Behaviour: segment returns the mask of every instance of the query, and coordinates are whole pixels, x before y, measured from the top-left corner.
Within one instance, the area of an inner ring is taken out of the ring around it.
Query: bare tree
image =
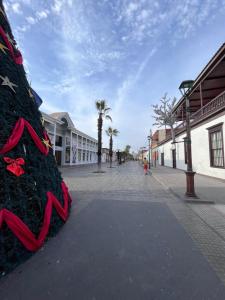
[[[176,117],[173,111],[174,108],[177,100],[175,96],[173,99],[167,97],[167,92],[160,100],[160,104],[152,105],[154,113],[154,114],[153,118],[155,119],[155,123],[153,125],[160,127],[164,126],[166,128],[168,125],[171,129],[172,141],[175,142],[175,134],[174,125],[176,121]]]

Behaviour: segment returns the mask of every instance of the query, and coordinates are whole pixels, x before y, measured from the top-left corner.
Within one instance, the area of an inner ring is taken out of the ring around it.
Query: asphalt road
[[[56,237],[48,241],[43,248],[30,259],[0,281],[0,299],[25,300],[59,299],[98,300],[126,300],[141,299],[190,300],[225,299],[225,288],[217,275],[201,252],[198,247],[175,217],[167,204],[178,202],[159,185],[152,177],[144,175],[141,168],[135,162],[111,169],[105,168],[106,174],[93,174],[93,167],[89,167],[68,169],[63,171],[65,178],[71,189],[74,201],[69,221],[65,225]]]

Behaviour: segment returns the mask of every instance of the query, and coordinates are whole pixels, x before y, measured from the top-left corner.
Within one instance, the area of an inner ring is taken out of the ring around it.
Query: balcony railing
[[[222,109],[225,109],[225,91],[218,96],[212,100],[206,105],[190,116],[190,125],[192,126],[196,124],[202,120],[218,112]],[[179,124],[175,129],[175,135],[179,134],[181,132],[186,130],[186,120],[185,120]],[[166,140],[168,140],[172,138],[172,136],[171,134],[167,134]]]
[[[190,122],[191,126],[208,117],[216,113],[222,109],[225,108],[225,92],[224,92],[212,100],[206,105],[190,116]],[[176,134],[186,129],[186,120],[183,121],[183,122],[178,125],[175,129],[175,132]]]
[[[191,116],[192,120],[191,122],[194,123],[217,112],[223,108],[225,108],[225,92],[222,93],[200,109]]]

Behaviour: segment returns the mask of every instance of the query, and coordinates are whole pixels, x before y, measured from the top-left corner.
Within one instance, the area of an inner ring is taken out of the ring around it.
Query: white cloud
[[[31,4],[31,0],[19,0],[22,2],[26,5],[30,5]]]
[[[44,19],[48,17],[49,11],[48,10],[44,10],[42,11],[38,11],[36,14],[36,15],[38,19],[39,20]]]
[[[52,6],[51,7],[53,12],[57,14],[59,14],[61,10],[64,3],[64,1],[62,0],[54,0],[54,2]]]
[[[120,26],[123,26],[123,34],[122,40],[124,41],[139,42],[140,44],[144,41],[154,38],[161,38],[160,34],[162,35],[169,31],[173,31],[174,39],[178,40],[189,37],[194,34],[197,29],[205,23],[211,22],[216,14],[218,14],[218,8],[219,6],[221,11],[224,8],[220,0],[207,0],[203,1],[197,0],[187,0],[179,1],[181,0],[166,1],[137,1],[121,0],[121,4],[116,6],[115,12],[117,16],[116,20]],[[124,34],[125,30],[127,34]]]
[[[141,21],[145,21],[149,15],[149,11],[145,9],[143,9],[137,17],[137,20]]]
[[[11,7],[14,13],[18,14],[22,14],[22,12],[21,8],[20,3],[16,2],[12,4]]]
[[[25,33],[26,31],[30,29],[30,24],[28,24],[26,25],[18,26],[15,31],[16,32],[20,32],[21,34],[21,32]]]
[[[42,111],[46,113],[50,113],[49,114],[54,112],[58,112],[62,111],[62,107],[54,105],[55,104],[50,103],[47,101],[43,101],[43,102],[40,108],[41,110]]]
[[[130,18],[133,14],[133,13],[137,11],[139,7],[139,4],[135,2],[130,2],[125,11],[125,14]]]
[[[21,34],[21,33],[25,33],[26,31],[30,30],[31,27],[36,24],[43,19],[46,19],[50,13],[49,10],[45,9],[46,10],[38,11],[36,12],[34,16],[27,16],[25,19],[27,23],[17,27],[15,31],[17,34],[17,32]]]
[[[9,8],[9,4],[8,1],[4,1],[4,4],[3,4],[6,12],[8,12]]]
[[[27,22],[32,25],[36,23],[38,21],[36,19],[31,16],[27,17],[26,18]]]
[[[153,48],[142,62],[137,70],[133,75],[129,75],[127,79],[124,80],[121,87],[119,87],[116,98],[114,110],[117,117],[120,116],[121,110],[122,104],[123,106],[124,101],[126,101],[128,94],[131,90],[133,87],[135,90],[135,86],[141,77],[142,74],[144,70],[149,62],[150,58],[156,53],[157,49],[158,48]],[[122,121],[122,116],[121,119]]]

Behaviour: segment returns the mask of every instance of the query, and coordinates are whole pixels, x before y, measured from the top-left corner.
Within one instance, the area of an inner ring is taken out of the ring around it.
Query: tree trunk
[[[110,163],[110,168],[112,168],[112,159],[113,151],[112,153],[113,145],[113,141],[112,136],[110,136],[109,149]]]
[[[102,145],[102,126],[103,124],[102,115],[100,112],[98,120],[98,154],[97,152],[98,158],[98,171],[102,170],[101,169],[101,161]]]
[[[170,126],[171,128],[172,142],[175,142],[175,131],[173,125]]]

